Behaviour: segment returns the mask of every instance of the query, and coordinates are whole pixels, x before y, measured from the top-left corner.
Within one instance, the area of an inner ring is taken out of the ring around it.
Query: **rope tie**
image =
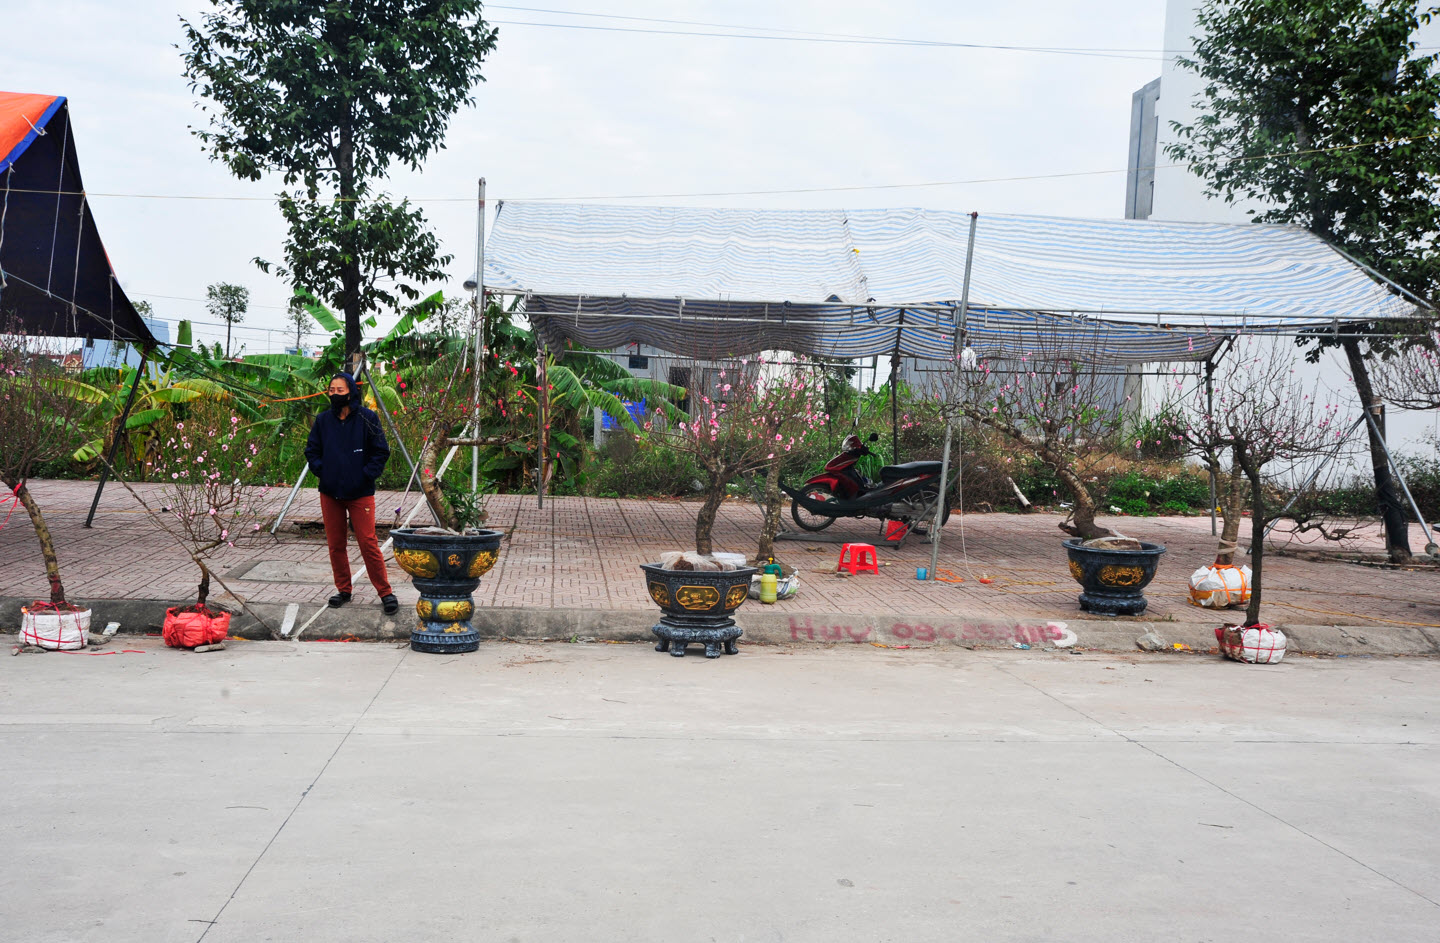
[[[8,523],[15,510],[21,506],[21,501],[19,495],[19,490],[24,487],[25,482],[21,481],[12,489],[11,497],[0,499],[0,507],[10,506],[3,522],[0,522],[0,530],[3,530]]]

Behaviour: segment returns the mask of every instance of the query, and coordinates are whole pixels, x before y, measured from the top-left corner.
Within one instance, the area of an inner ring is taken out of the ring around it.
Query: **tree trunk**
[[[712,531],[718,510],[724,498],[727,479],[724,475],[713,475],[705,494],[705,498],[697,515],[695,535],[697,553],[708,556],[713,552]]]
[[[438,520],[445,527],[451,530],[459,531],[454,513],[442,490],[441,483],[436,476],[438,456],[434,437],[426,439],[422,446],[418,457],[419,467],[419,482],[423,495]]]
[[[1224,483],[1224,489],[1220,497],[1222,511],[1223,525],[1217,550],[1216,565],[1233,565],[1242,518],[1246,487],[1246,480],[1239,466],[1233,466],[1227,478],[1221,479]]]
[[[44,559],[47,577],[50,585],[50,603],[66,603],[64,588],[61,581],[58,561],[52,536],[38,506],[28,488],[23,482],[13,489],[16,496],[27,511]]]
[[[1391,562],[1402,563],[1410,560],[1412,555],[1409,543],[1409,514],[1398,486],[1391,472],[1381,439],[1367,422],[1366,428],[1372,462],[1378,509],[1384,524],[1387,553]],[[1383,435],[1384,425],[1383,413],[1378,414],[1371,408],[1381,403],[1373,389],[1366,364],[1360,352],[1358,339],[1348,338],[1342,342],[1362,408],[1371,411]]]
[[[197,605],[202,607],[206,604],[210,587],[210,572],[202,560],[196,559],[202,573],[202,577],[197,590]]]
[[[765,564],[773,555],[773,542],[779,528],[783,509],[782,495],[779,487],[780,471],[780,463],[778,458],[767,467],[764,497],[764,518],[755,558],[757,564]]]
[[[1246,611],[1245,626],[1258,624],[1262,593],[1262,574],[1264,550],[1263,544],[1266,521],[1266,510],[1261,480],[1258,467],[1251,475],[1247,469],[1247,475],[1250,479],[1251,500],[1252,501],[1250,563],[1252,573],[1250,582],[1251,594]]]
[[[1058,526],[1063,532],[1086,540],[1101,537],[1116,536],[1115,532],[1095,523],[1096,508],[1093,499],[1083,481],[1071,468],[1057,466],[1057,475],[1070,491],[1075,501],[1070,520],[1061,522]]]
[[[340,213],[345,224],[342,229],[341,259],[342,304],[344,313],[345,351],[352,370],[362,342],[360,289],[362,276],[357,248],[353,243],[358,197],[354,169],[352,116],[347,114],[339,129],[339,142],[337,152],[337,169],[339,180]]]

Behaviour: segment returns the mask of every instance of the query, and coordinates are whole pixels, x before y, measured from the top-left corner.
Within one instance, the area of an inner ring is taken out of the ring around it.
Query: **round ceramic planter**
[[[743,634],[730,615],[747,600],[751,580],[757,570],[751,566],[729,571],[666,570],[657,564],[642,564],[649,596],[662,610],[662,619],[650,630],[659,640],[655,649],[682,658],[689,643],[704,644],[707,659],[737,653],[735,642]]]
[[[411,646],[414,651],[432,653],[461,653],[477,651],[480,633],[469,622],[476,611],[472,592],[479,584],[481,576],[492,568],[497,560],[502,535],[499,531],[484,530],[463,534],[433,534],[403,528],[391,530],[395,560],[409,575],[420,596],[416,604],[417,622],[411,634]]]
[[[1149,606],[1142,590],[1154,579],[1160,555],[1166,551],[1163,545],[1141,542],[1141,550],[1114,550],[1083,547],[1079,537],[1063,541],[1068,556],[1070,573],[1084,588],[1078,598],[1081,610],[1106,615],[1139,615]]]

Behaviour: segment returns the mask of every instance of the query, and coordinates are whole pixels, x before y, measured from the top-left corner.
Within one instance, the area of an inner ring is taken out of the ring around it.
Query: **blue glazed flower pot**
[[[475,611],[473,593],[484,573],[489,571],[498,559],[501,531],[485,530],[463,534],[431,534],[405,528],[391,530],[396,561],[409,575],[421,598],[416,602],[417,622],[411,633],[411,646],[414,651],[430,653],[471,653],[479,648],[479,633],[469,622]]]

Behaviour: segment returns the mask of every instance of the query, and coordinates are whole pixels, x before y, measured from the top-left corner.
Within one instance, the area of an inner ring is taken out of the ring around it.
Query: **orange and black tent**
[[[49,336],[99,338],[135,343],[148,352],[157,342],[118,283],[102,243],[83,186],[66,100],[63,96],[0,92],[0,329],[16,320],[26,333]]]

